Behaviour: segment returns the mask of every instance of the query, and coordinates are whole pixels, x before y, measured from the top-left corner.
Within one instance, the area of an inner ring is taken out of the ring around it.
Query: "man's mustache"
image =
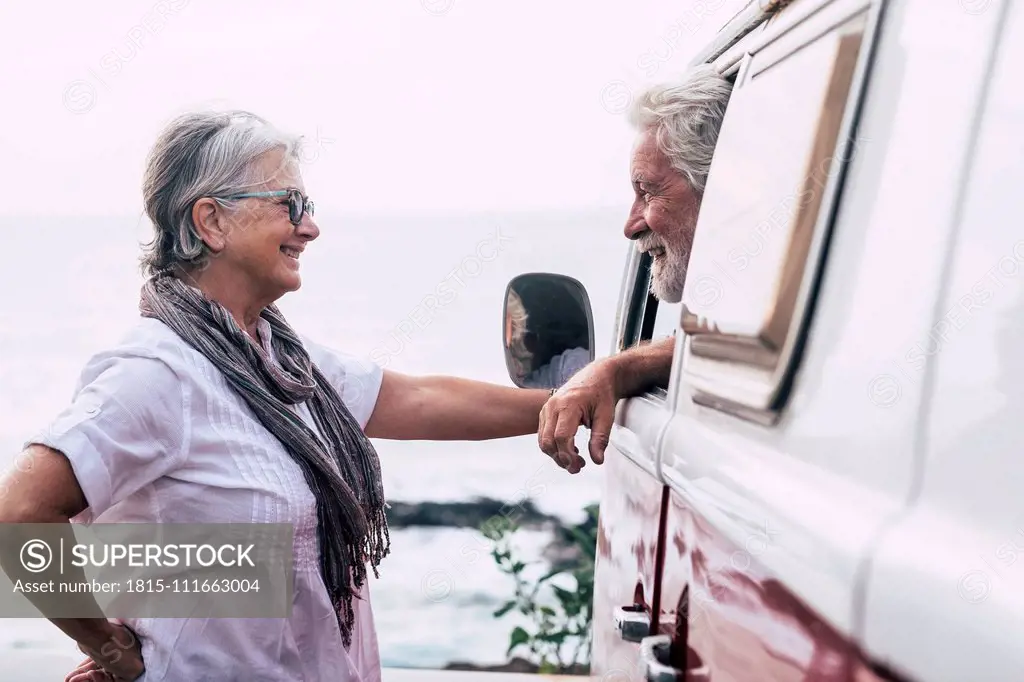
[[[652,233],[638,239],[636,245],[637,250],[642,253],[657,249],[662,249],[667,251],[664,241]]]

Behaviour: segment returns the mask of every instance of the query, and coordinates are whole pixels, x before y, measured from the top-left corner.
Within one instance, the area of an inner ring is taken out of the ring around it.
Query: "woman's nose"
[[[307,213],[304,213],[301,221],[296,229],[296,234],[307,241],[311,241],[317,238],[320,234],[320,230],[314,218]]]

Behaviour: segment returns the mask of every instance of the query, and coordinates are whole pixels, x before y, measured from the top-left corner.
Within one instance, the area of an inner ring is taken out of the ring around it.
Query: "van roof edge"
[[[727,51],[777,12],[793,2],[793,0],[750,0],[745,7],[724,24],[714,39],[698,53],[690,62],[690,68],[712,62]]]

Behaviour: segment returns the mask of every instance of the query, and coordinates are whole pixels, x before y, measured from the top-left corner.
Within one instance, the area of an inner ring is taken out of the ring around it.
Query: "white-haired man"
[[[682,82],[653,87],[642,94],[632,105],[629,122],[637,129],[630,170],[634,199],[624,230],[625,236],[636,242],[637,249],[652,255],[652,293],[662,301],[678,303],[681,299],[697,217],[720,126],[731,92],[731,83],[708,65],[690,71]],[[615,404],[619,399],[635,395],[651,387],[668,384],[675,341],[669,337],[589,364],[554,394],[541,411],[538,435],[540,448],[573,474],[585,465],[573,441],[581,424],[591,429],[589,452],[595,463],[602,464],[614,417]]]

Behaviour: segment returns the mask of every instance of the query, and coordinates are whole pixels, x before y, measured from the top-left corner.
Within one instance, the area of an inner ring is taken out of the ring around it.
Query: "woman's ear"
[[[227,223],[224,219],[222,207],[212,198],[200,198],[192,207],[192,220],[201,239],[213,253],[218,253],[224,249],[227,243]]]

